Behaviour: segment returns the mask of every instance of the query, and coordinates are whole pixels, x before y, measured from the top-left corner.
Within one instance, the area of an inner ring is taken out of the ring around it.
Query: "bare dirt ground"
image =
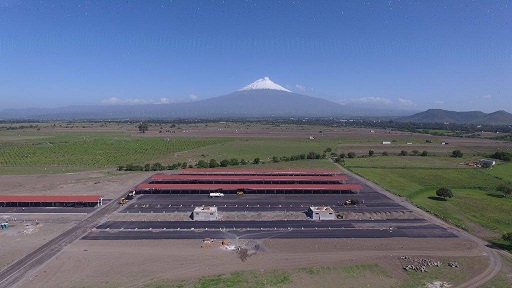
[[[92,195],[99,195],[105,198],[111,198],[118,197],[123,191],[127,191],[149,177],[153,173],[149,172],[145,173],[139,172],[135,173],[123,172],[118,172],[111,170],[103,170],[105,171],[81,172],[64,174],[42,175],[0,175],[0,186],[1,188],[0,195],[81,195],[85,194]]]
[[[0,230],[1,247],[0,252],[0,270],[55,237],[71,227],[84,218],[84,215],[34,215],[21,214],[17,215],[0,215],[0,220],[4,221],[9,220],[9,229],[5,230]]]
[[[81,240],[69,246],[51,262],[20,285],[24,287],[97,287],[101,286],[124,287],[137,287],[146,283],[151,283],[159,279],[172,280],[186,279],[245,270],[294,269],[304,267],[329,266],[342,264],[381,263],[394,275],[402,278],[405,274],[401,270],[400,256],[439,257],[446,259],[453,257],[469,257],[484,258],[479,261],[483,264],[475,270],[485,270],[487,260],[482,256],[482,251],[472,242],[460,239],[443,239],[444,243],[441,247],[438,239],[412,239],[396,238],[394,239],[304,239],[300,240],[268,239],[260,243],[264,248],[262,252],[258,252],[242,262],[235,251],[227,251],[220,248],[200,248],[202,242],[195,240],[163,240],[93,241]],[[481,271],[472,271],[476,274]]]
[[[87,194],[100,195],[106,198],[117,198],[124,192],[148,177],[149,173],[138,173],[134,174],[126,173],[119,174],[111,171],[99,171],[97,172],[83,172],[70,174],[52,175],[0,175],[1,195],[70,195]],[[86,217],[86,215],[80,214],[0,214],[0,221],[9,221],[9,229],[0,231],[1,246],[0,253],[0,270],[16,260],[21,258],[50,240],[67,230]]]

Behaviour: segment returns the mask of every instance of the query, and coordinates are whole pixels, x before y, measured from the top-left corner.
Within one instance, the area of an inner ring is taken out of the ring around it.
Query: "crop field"
[[[350,158],[345,159],[345,163],[352,168],[470,168],[459,164],[466,161],[462,159],[445,156],[430,156],[426,157],[416,156],[376,156],[374,157],[354,158],[350,159]]]
[[[1,142],[0,151],[0,166],[16,167],[21,166],[63,166],[96,167],[110,167],[132,163],[144,163],[148,161],[155,161],[181,151],[191,150],[202,147],[228,142],[233,140],[222,138],[210,138],[206,139],[196,138],[189,139],[185,138],[172,139],[166,138],[135,137],[124,135],[112,135],[84,134],[87,136],[72,134],[44,138],[15,140],[5,140]]]
[[[505,177],[510,164],[499,164],[491,170],[458,167],[450,168],[451,163],[456,161],[440,157],[410,157],[388,156],[377,160],[361,159],[347,159],[346,164],[352,170],[398,195],[408,198],[415,204],[453,223],[470,231],[475,230],[479,226],[491,231],[497,236],[509,231],[512,226],[510,215],[512,208],[512,197],[503,197],[501,193],[496,191],[496,186],[505,182],[496,176],[501,175]],[[436,197],[435,192],[439,187],[446,187],[452,189],[454,197],[446,201]],[[389,167],[385,168],[387,162]]]
[[[301,154],[306,154],[311,151],[321,153],[327,148],[330,147],[334,150],[339,140],[330,138],[326,139],[318,139],[312,140],[308,139],[286,138],[261,138],[257,139],[251,138],[246,139],[233,139],[233,141],[218,143],[218,144],[200,148],[189,151],[178,153],[176,157],[181,160],[192,159],[208,159],[212,158],[219,159],[228,159],[233,158],[251,160],[257,157],[263,161],[267,161],[273,157],[289,156]]]

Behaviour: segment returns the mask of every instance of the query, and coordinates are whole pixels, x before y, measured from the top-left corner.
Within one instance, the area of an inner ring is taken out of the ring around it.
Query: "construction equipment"
[[[244,193],[244,191],[242,190],[238,190],[237,193],[237,195],[243,195]]]

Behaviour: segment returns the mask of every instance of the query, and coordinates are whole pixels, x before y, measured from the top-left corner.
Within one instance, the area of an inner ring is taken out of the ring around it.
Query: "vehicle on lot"
[[[129,201],[125,198],[121,198],[119,201],[119,204],[123,205],[127,203]]]
[[[237,195],[243,195],[244,193],[244,191],[240,189],[240,190],[237,191]]]
[[[219,197],[223,197],[224,195],[223,193],[215,192],[214,193],[210,193],[209,196],[211,198]]]

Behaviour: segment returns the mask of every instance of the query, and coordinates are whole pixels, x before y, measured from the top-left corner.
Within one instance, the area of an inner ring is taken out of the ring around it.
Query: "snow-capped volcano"
[[[256,80],[256,81],[246,86],[239,90],[240,91],[253,90],[267,89],[284,91],[288,92],[292,92],[291,91],[275,83],[268,77],[264,77],[264,78]]]

